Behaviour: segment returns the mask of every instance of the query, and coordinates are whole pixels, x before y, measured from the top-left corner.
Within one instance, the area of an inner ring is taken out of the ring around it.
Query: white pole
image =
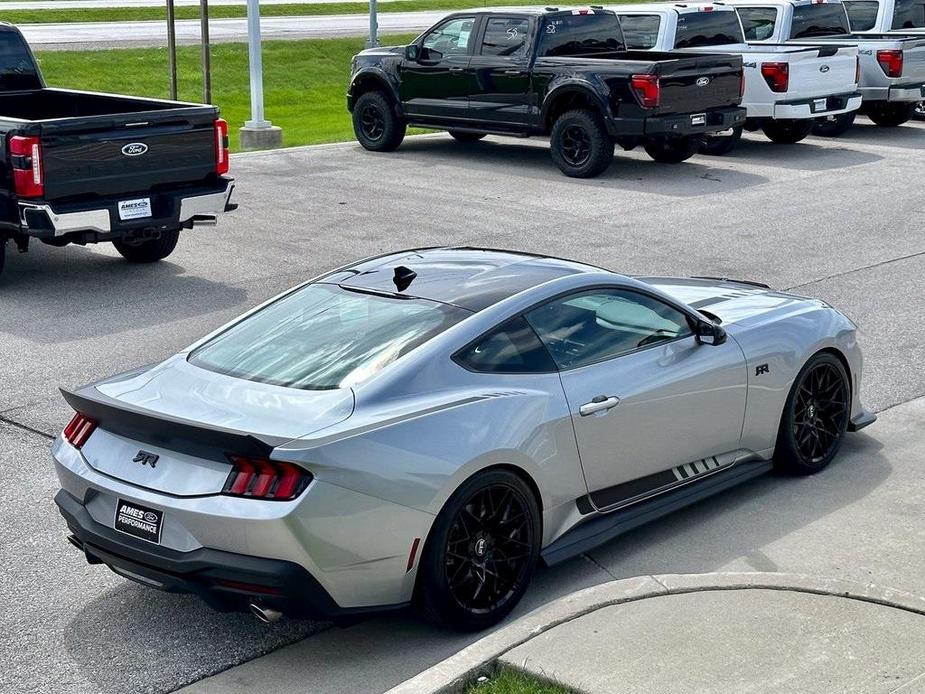
[[[367,44],[367,48],[377,47],[379,45],[378,36],[377,7],[377,0],[369,0],[369,38]]]
[[[245,128],[258,129],[269,128],[271,124],[264,117],[261,42],[259,7],[259,0],[247,0],[248,40],[249,52],[251,110],[251,120],[245,122]]]

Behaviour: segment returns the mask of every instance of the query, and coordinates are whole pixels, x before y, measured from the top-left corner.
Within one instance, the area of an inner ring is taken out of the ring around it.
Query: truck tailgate
[[[739,105],[741,99],[742,59],[738,56],[713,54],[680,58],[677,53],[647,52],[642,53],[655,62],[655,74],[659,74],[661,86],[661,101],[655,113],[685,113],[701,111],[713,108]]]
[[[821,47],[807,51],[802,51],[784,56],[789,63],[790,86],[789,91],[793,92],[795,97],[806,97],[823,96],[856,91],[857,51],[854,47]]]
[[[147,118],[145,113],[140,120],[124,116],[99,116],[99,124],[83,118],[80,126],[68,126],[67,121],[56,124],[47,121],[41,125],[42,148],[45,174],[45,198],[51,200],[83,195],[104,196],[150,190],[168,184],[197,183],[207,178],[215,171],[216,153],[216,136],[214,128],[214,112],[172,116],[162,113],[155,118]]]

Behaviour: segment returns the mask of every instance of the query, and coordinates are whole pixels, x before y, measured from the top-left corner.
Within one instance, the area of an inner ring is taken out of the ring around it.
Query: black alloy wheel
[[[590,178],[600,175],[611,165],[614,154],[614,142],[609,136],[601,116],[595,111],[584,109],[576,109],[562,114],[554,121],[550,134],[550,150],[553,161],[560,170],[569,177]]]
[[[793,385],[781,423],[775,459],[779,466],[791,472],[809,474],[819,471],[830,463],[839,449],[849,422],[851,397],[847,374],[843,365],[835,356],[829,353],[820,353],[813,357],[801,371]]]
[[[374,102],[370,102],[365,105],[360,114],[361,129],[364,136],[371,142],[376,142],[382,139],[385,132],[385,116],[379,104]]]
[[[537,564],[541,534],[538,506],[531,490],[519,476],[507,470],[491,470],[471,478],[451,497],[435,522],[428,539],[419,569],[415,600],[427,618],[438,623],[465,630],[479,630],[495,624],[510,612],[525,592]]]
[[[917,102],[915,106],[913,114],[913,118],[917,120],[925,120],[925,102]]]
[[[576,124],[565,128],[562,134],[562,142],[561,151],[562,157],[570,166],[577,167],[583,166],[589,159],[591,155],[591,141],[589,135],[585,129]]]
[[[401,144],[406,132],[406,122],[398,117],[389,98],[382,91],[370,91],[359,95],[353,108],[352,119],[354,131],[357,141],[367,150],[380,152],[393,151]]]

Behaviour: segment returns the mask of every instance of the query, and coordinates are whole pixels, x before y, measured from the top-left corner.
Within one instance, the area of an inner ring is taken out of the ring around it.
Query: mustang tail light
[[[788,63],[780,62],[761,63],[761,73],[772,92],[778,93],[782,93],[787,91],[789,87],[789,67]]]
[[[295,498],[305,489],[312,478],[311,474],[293,463],[271,461],[267,459],[238,456],[228,456],[233,465],[222,492],[226,495],[269,500],[290,500]]]
[[[228,127],[227,122],[223,119],[218,119],[214,121],[215,144],[216,147],[215,172],[220,175],[228,173],[230,164],[229,157],[229,148]]]
[[[886,75],[891,78],[897,78],[902,76],[904,58],[902,50],[877,50],[877,60]]]
[[[660,102],[660,82],[658,75],[642,74],[631,76],[631,85],[637,96],[641,104],[645,108],[655,108],[659,106]]]
[[[79,449],[83,446],[97,427],[97,422],[78,412],[77,412],[63,430],[63,436],[70,444]]]
[[[9,151],[13,173],[13,184],[14,192],[20,197],[41,197],[44,193],[44,176],[41,139],[37,137],[13,136],[9,140]]]

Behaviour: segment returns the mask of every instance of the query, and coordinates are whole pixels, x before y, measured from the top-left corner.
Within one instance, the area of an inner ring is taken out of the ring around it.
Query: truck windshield
[[[893,18],[891,28],[895,30],[898,29],[921,28],[925,27],[925,0],[896,0]]]
[[[234,377],[286,387],[313,390],[343,388],[358,384],[467,316],[468,312],[451,306],[415,298],[396,298],[347,290],[336,285],[310,284],[274,302],[239,322],[193,351],[187,359],[192,365]]]
[[[865,31],[875,28],[879,6],[879,0],[858,0],[844,3],[849,19],[851,31]]]
[[[541,28],[541,37],[537,54],[540,57],[572,56],[611,52],[625,50],[625,40],[618,20],[615,14],[589,11],[583,14],[556,14],[548,17]]]
[[[0,89],[9,91],[14,90],[40,89],[42,85],[38,74],[36,65],[23,40],[16,31],[0,30]]]
[[[679,14],[676,33],[675,48],[679,49],[730,44],[744,43],[744,38],[737,14],[733,9],[728,11],[696,12],[688,12]]]
[[[790,38],[794,39],[846,34],[850,32],[850,27],[844,6],[840,3],[813,4],[794,7]]]

